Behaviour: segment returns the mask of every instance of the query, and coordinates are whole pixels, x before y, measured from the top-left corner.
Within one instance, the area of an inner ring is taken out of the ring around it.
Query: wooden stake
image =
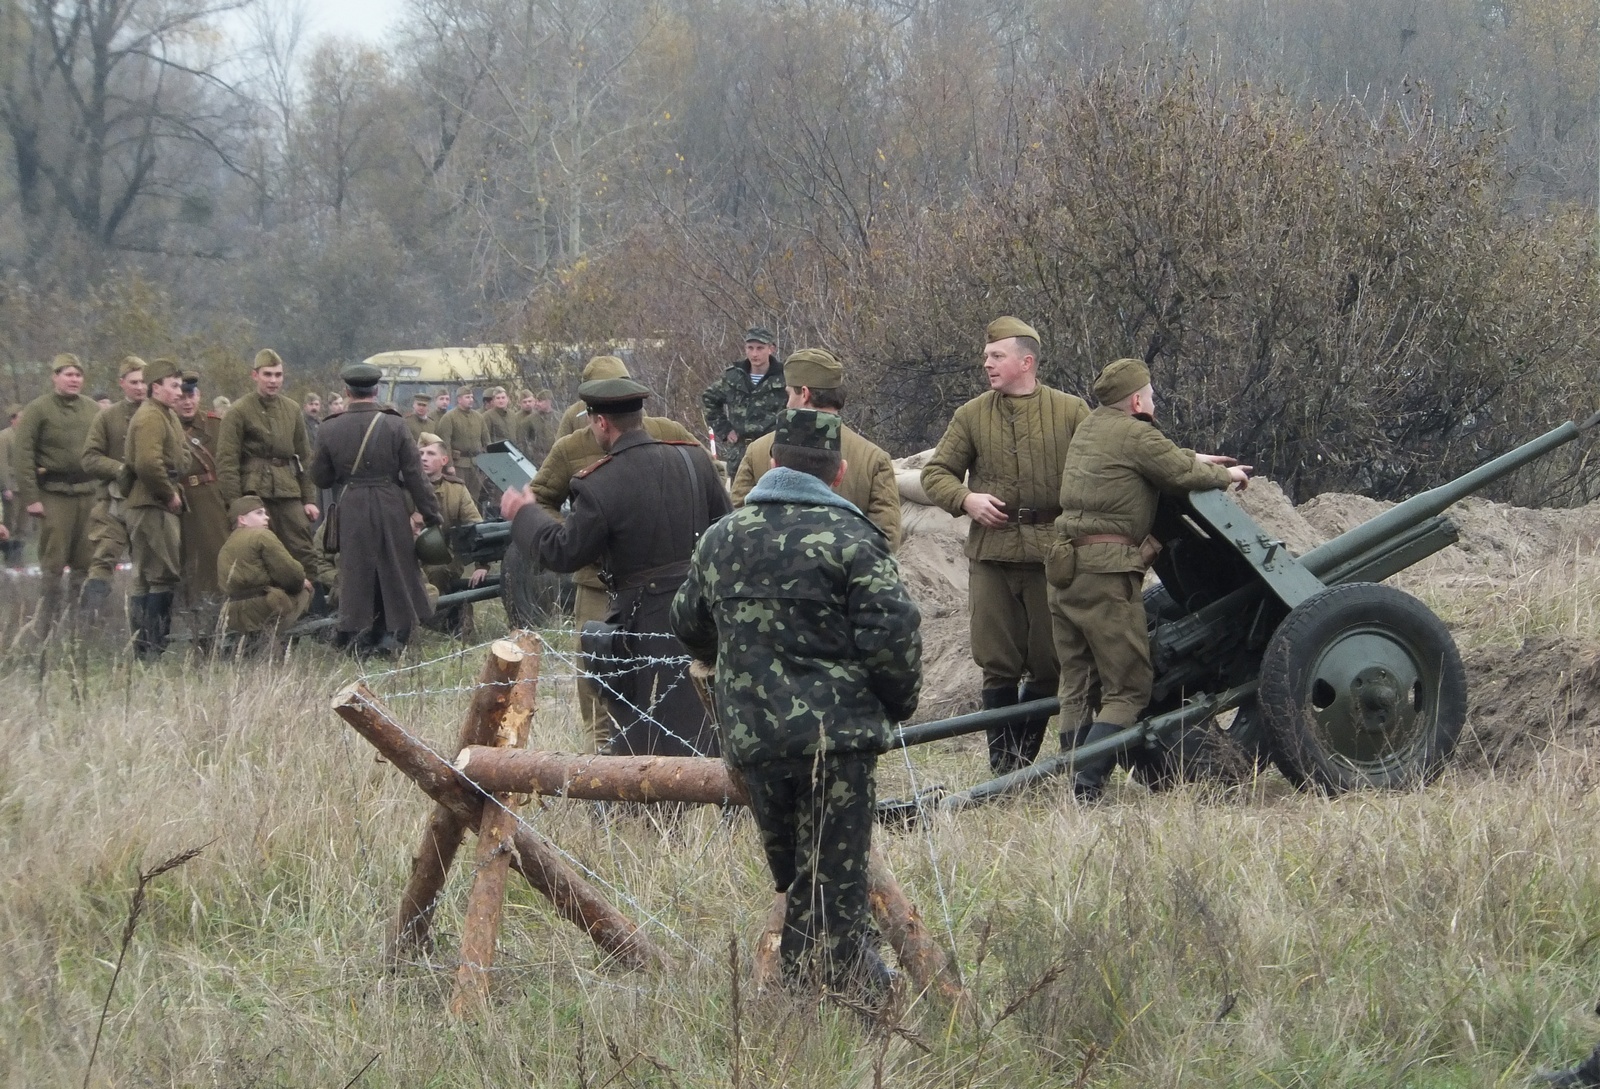
[[[478,830],[477,860],[467,903],[456,983],[450,1009],[458,1018],[486,1004],[489,996],[490,970],[493,965],[517,821],[513,794],[497,793],[484,804]],[[525,744],[535,706],[543,645],[535,639],[532,654],[508,641],[496,641],[489,650],[489,658],[516,664],[516,680],[505,703],[490,710],[490,718],[483,723],[486,732],[491,733],[497,746],[516,749]]]
[[[895,950],[902,967],[921,991],[931,990],[961,1008],[974,1010],[973,999],[953,973],[947,956],[928,930],[917,907],[907,898],[890,870],[880,849],[875,844],[870,851],[868,862],[869,903],[879,928]]]
[[[781,984],[781,940],[786,918],[786,895],[780,892],[776,894],[774,902],[767,915],[762,932],[753,951],[753,983],[757,994],[764,993]]]
[[[618,756],[575,755],[541,751],[516,751],[480,745],[463,748],[455,760],[455,767],[485,789],[495,792],[507,791],[588,800],[640,802],[684,802],[719,805],[748,803],[743,785],[720,760],[694,757]]]
[[[631,967],[666,960],[659,950],[568,864],[550,844],[525,825],[519,824],[514,837],[514,866],[539,890],[548,896],[562,917],[584,929],[606,952]],[[471,827],[478,822],[481,811],[481,795],[448,764],[405,733],[374,694],[359,682],[341,691],[333,700],[333,710],[438,803]]]

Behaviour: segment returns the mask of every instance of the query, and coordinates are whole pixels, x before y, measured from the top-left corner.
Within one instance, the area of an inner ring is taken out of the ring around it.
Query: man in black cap
[[[727,466],[730,476],[736,471],[751,441],[773,430],[777,415],[787,407],[788,394],[780,375],[771,370],[777,340],[768,329],[756,325],[745,332],[745,358],[730,365],[719,379],[702,394],[705,421],[717,444],[717,452]]]
[[[564,524],[541,508],[531,487],[503,493],[502,512],[513,521],[512,537],[517,546],[552,571],[572,572],[599,560],[610,595],[609,623],[618,625],[621,647],[593,656],[615,728],[608,750],[616,754],[716,755],[719,751],[712,725],[687,677],[687,659],[667,624],[671,599],[688,572],[688,558],[702,530],[732,509],[712,462],[698,444],[656,440],[643,427],[643,403],[651,391],[630,378],[585,382],[578,390],[587,407],[587,426],[607,456],[576,475],[571,484],[572,511]]]
[[[335,641],[357,653],[398,654],[420,619],[433,615],[413,548],[413,534],[405,498],[407,492],[426,526],[440,525],[441,517],[436,498],[423,473],[416,444],[401,416],[376,401],[376,389],[383,372],[369,364],[354,364],[341,371],[348,398],[346,411],[323,422],[311,472],[317,486],[334,489],[334,511],[325,530],[326,546],[338,556],[339,612]]]

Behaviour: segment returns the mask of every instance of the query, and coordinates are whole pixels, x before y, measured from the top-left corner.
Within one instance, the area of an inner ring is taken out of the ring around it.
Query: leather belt
[[[668,589],[675,589],[687,576],[690,566],[687,560],[644,570],[631,575],[616,588],[616,594],[643,587],[650,592],[658,592]],[[654,585],[659,583],[667,583],[667,585]]]
[[[184,477],[182,482],[189,487],[195,487],[215,483],[218,478],[214,471],[200,474]]]
[[[1023,507],[1007,515],[1007,521],[1011,523],[1029,525],[1035,525],[1053,523],[1062,513],[1062,508],[1033,508]]]
[[[254,600],[267,595],[269,588],[261,588],[256,590],[243,592],[235,594],[230,594],[226,597],[229,603],[239,603]]]
[[[1112,533],[1103,534],[1092,534],[1072,539],[1071,543],[1075,548],[1096,544],[1118,544],[1139,549],[1142,544],[1125,535]]]
[[[263,463],[276,467],[295,467],[296,458],[250,456],[244,459],[246,465],[259,465]]]

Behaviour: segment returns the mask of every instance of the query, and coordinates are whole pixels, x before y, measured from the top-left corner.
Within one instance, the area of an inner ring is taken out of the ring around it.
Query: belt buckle
[[[1037,511],[1035,508],[1022,507],[1017,510],[1017,519],[1020,524],[1034,524]]]

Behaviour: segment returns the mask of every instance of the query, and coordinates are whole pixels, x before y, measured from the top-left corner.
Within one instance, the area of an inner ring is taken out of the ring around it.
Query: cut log
[[[495,794],[484,804],[478,830],[477,860],[468,897],[455,989],[450,1010],[458,1018],[485,1005],[489,996],[490,971],[494,960],[517,819],[512,794]],[[490,659],[517,663],[515,682],[504,705],[488,710],[489,718],[483,725],[485,733],[492,733],[496,745],[510,749],[525,745],[535,705],[543,646],[535,638],[532,651],[526,654],[521,647],[501,640],[491,645]]]
[[[559,914],[592,935],[607,953],[630,965],[665,961],[661,953],[637,927],[613,907],[541,837],[525,824],[519,824],[513,841],[518,855],[512,862],[534,887],[549,897]],[[379,699],[363,683],[350,686],[334,697],[333,709],[436,802],[460,818],[468,828],[479,820],[482,796],[451,767],[398,725]]]
[[[433,912],[469,823],[467,817],[444,806],[436,806],[428,820],[401,899],[400,909],[390,928],[386,949],[389,965],[396,966],[411,950],[431,950],[431,924]],[[524,647],[519,639],[515,655],[498,655],[492,650],[479,676],[468,711],[459,732],[459,746],[488,743],[494,742],[494,716],[509,697],[508,683],[514,680]],[[521,640],[533,640],[532,645],[537,647],[536,637],[521,632]]]
[[[947,956],[928,930],[917,907],[905,896],[879,849],[875,845],[869,853],[868,868],[869,902],[879,929],[895,950],[901,965],[920,991],[931,991],[961,1008],[975,1010],[972,998],[955,976]]]
[[[683,802],[720,805],[748,803],[744,789],[721,760],[697,757],[603,756],[506,749],[486,746],[468,746],[456,758],[455,768],[488,791],[530,793],[584,800],[643,802]]]
[[[752,970],[754,988],[758,994],[765,993],[781,984],[781,937],[786,918],[786,894],[778,892],[765,920],[762,932],[754,948]]]

